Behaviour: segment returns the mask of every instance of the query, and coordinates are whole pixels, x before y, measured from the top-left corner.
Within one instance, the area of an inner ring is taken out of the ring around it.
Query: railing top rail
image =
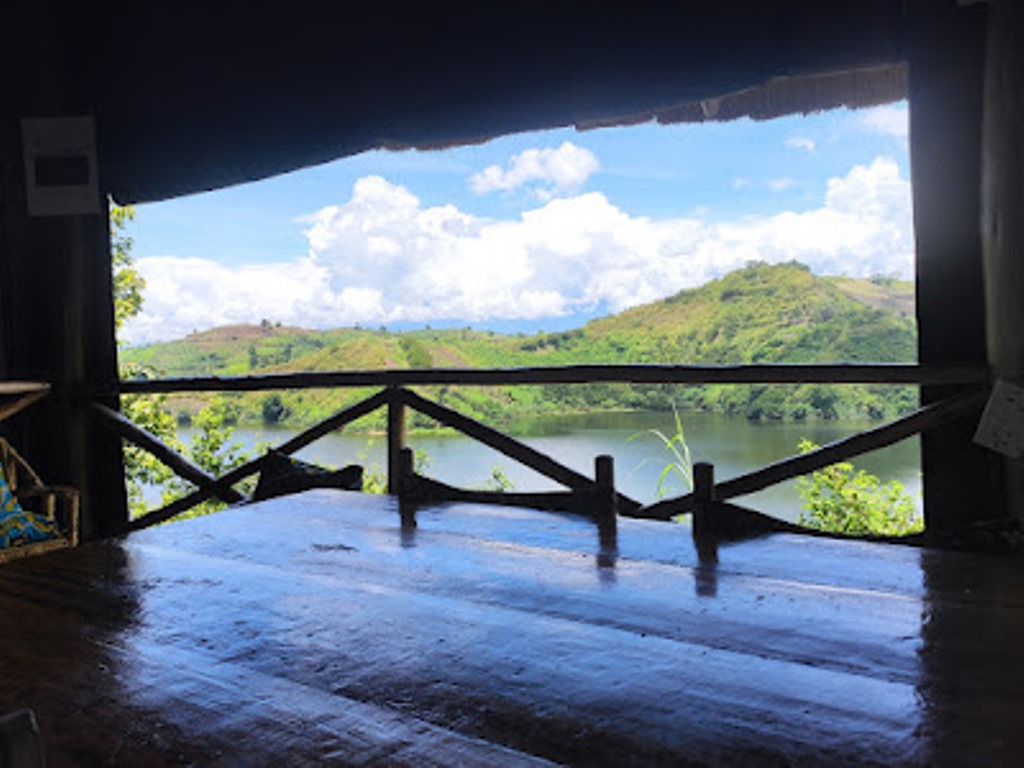
[[[447,385],[485,386],[608,383],[687,384],[725,383],[730,384],[838,384],[964,385],[990,383],[990,374],[983,366],[942,367],[904,363],[872,364],[838,363],[834,364],[784,364],[717,366],[689,365],[606,365],[598,364],[546,367],[482,369],[472,368],[397,369],[291,373],[238,377],[171,378],[121,381],[116,389],[123,394],[225,391],[251,391],[378,386]]]
[[[50,383],[38,381],[8,380],[10,381],[0,381],[0,396],[9,396],[31,394],[40,392],[47,393],[52,389]]]

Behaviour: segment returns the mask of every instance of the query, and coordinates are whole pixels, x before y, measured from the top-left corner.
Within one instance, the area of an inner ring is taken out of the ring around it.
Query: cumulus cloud
[[[579,189],[584,183],[599,167],[599,162],[593,153],[570,142],[565,142],[557,148],[528,149],[511,157],[504,169],[498,165],[492,165],[470,177],[470,187],[477,194],[485,194],[496,191],[509,191],[528,186],[541,200],[547,200],[566,191]]]
[[[880,158],[829,181],[821,205],[810,210],[716,222],[704,215],[658,220],[626,213],[598,191],[550,200],[510,220],[482,219],[450,205],[425,208],[413,193],[380,177],[365,177],[356,182],[349,202],[320,209],[306,218],[309,253],[293,262],[242,267],[221,266],[205,260],[161,257],[139,259],[138,266],[147,281],[144,313],[127,324],[125,337],[133,342],[180,336],[194,329],[235,322],[257,322],[262,318],[310,327],[388,323],[543,319],[596,309],[618,311],[698,285],[754,260],[773,262],[800,260],[820,274],[912,274],[913,250],[909,184],[893,160]]]
[[[242,322],[257,322],[261,319],[290,320],[301,317],[314,320],[316,312],[309,309],[334,298],[326,292],[326,271],[307,258],[285,263],[228,267],[207,259],[157,256],[138,259],[136,266],[146,282],[143,311],[126,325],[124,335],[131,343],[182,337],[195,330]],[[331,313],[324,306],[322,320],[327,321]]]
[[[887,105],[866,109],[859,113],[858,122],[861,128],[869,132],[906,140],[909,134],[909,118],[908,109],[906,104],[899,105]]]

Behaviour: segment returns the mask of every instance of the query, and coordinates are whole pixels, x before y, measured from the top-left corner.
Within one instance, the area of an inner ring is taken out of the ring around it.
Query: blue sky
[[[773,262],[799,259],[820,273],[911,275],[913,255],[905,104],[867,110],[834,112],[769,121],[677,126],[646,125],[580,132],[564,129],[502,137],[480,145],[427,152],[373,152],[230,189],[140,206],[130,228],[139,269],[147,281],[143,313],[127,325],[122,336],[132,344],[167,339],[226,323],[270,321],[305,327],[463,325],[507,331],[568,328],[608,311],[619,311],[708,281],[755,258]]]

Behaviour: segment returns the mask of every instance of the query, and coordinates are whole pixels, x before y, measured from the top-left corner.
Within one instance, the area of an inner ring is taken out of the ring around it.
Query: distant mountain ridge
[[[272,324],[226,326],[193,334],[184,339],[122,350],[123,361],[145,366],[164,376],[235,376],[283,372],[360,369],[450,367],[507,367],[595,363],[727,364],[801,362],[909,362],[916,359],[913,283],[906,281],[815,276],[801,264],[755,264],[667,298],[592,321],[577,329],[555,333],[509,335],[469,330],[420,330],[400,333],[359,328],[315,331]],[[845,386],[738,387],[636,387],[628,385],[589,385],[581,387],[490,388],[443,387],[434,392],[475,416],[502,420],[518,414],[600,408],[697,408],[744,414],[749,418],[786,419],[864,415],[880,417],[913,408],[915,396],[909,388]],[[242,419],[288,417],[290,421],[309,422],[352,400],[352,392],[315,393],[310,391],[281,393],[268,413],[266,392],[238,396]]]

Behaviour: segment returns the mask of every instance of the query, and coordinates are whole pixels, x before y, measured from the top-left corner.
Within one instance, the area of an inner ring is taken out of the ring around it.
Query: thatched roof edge
[[[761,85],[724,95],[642,113],[598,120],[577,124],[579,130],[632,125],[652,121],[662,124],[721,122],[744,118],[763,120],[794,114],[806,114],[839,108],[864,108],[896,102],[906,98],[908,91],[908,68],[905,62],[869,68],[809,75],[774,77]]]

